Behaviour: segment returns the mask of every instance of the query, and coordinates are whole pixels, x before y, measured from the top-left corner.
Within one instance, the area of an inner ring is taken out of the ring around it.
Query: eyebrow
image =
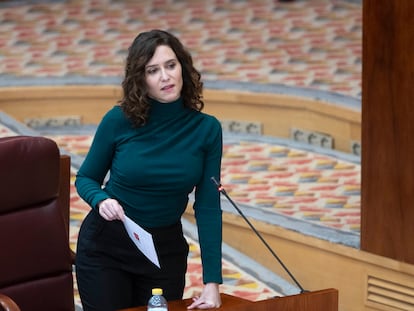
[[[164,64],[166,64],[173,61],[178,61],[177,58],[174,58],[170,59],[164,62]],[[155,67],[159,66],[159,64],[155,64],[153,65],[146,65],[145,68],[148,68]]]

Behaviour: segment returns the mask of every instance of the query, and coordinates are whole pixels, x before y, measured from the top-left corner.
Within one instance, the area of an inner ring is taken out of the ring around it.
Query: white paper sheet
[[[125,217],[124,225],[127,231],[129,236],[134,243],[141,252],[152,262],[158,267],[160,268],[160,266],[157,253],[156,252],[152,237],[152,235],[126,216]]]

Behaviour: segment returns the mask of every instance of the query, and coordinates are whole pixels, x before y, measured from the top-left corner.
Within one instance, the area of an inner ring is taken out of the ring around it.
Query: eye
[[[148,75],[152,75],[156,73],[158,70],[158,68],[154,67],[150,67],[152,68],[148,68],[146,71],[146,72]]]
[[[174,69],[176,67],[177,63],[175,61],[173,62],[168,63],[166,67],[169,69]]]

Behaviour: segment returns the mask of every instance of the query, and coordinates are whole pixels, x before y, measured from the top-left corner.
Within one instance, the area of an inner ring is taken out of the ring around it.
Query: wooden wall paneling
[[[413,0],[363,0],[363,53],[362,86],[362,199],[361,232],[361,249],[373,253],[409,263],[414,264],[414,159],[414,4]]]

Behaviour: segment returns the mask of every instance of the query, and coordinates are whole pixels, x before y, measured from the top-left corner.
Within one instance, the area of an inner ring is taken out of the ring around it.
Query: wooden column
[[[414,0],[363,0],[362,118],[362,180],[361,249],[369,252],[405,262],[414,264]]]

